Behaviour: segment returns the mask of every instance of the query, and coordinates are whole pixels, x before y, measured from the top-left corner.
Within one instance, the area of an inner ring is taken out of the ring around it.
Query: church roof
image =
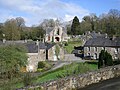
[[[49,34],[53,29],[54,31],[54,27],[48,27],[46,30],[46,34]]]

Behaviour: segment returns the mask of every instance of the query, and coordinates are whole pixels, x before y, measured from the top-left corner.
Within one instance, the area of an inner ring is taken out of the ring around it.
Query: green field
[[[32,83],[30,84],[37,84],[45,82],[52,80],[54,80],[65,77],[73,75],[77,75],[80,74],[88,72],[86,71],[97,70],[97,63],[71,63],[73,64],[63,66],[63,67],[57,69],[52,71],[47,72],[39,76],[32,78],[31,81]],[[12,81],[8,83],[10,84],[6,84],[0,85],[0,87],[1,85],[0,90],[11,90],[9,89],[15,90],[13,89],[24,87],[24,84],[22,78],[20,79],[16,79],[18,78],[11,80]]]
[[[69,54],[74,50],[74,46],[81,46],[81,43],[83,42],[79,41],[69,41],[65,47],[64,45],[64,47],[68,54],[69,52]]]
[[[38,77],[38,79],[34,82],[38,83],[45,82],[51,80],[62,78],[67,76],[74,75],[78,74],[85,73],[88,71],[97,70],[97,64],[93,64],[83,63],[71,63],[73,64],[63,66],[63,67],[58,69],[54,71],[49,72],[43,75]]]

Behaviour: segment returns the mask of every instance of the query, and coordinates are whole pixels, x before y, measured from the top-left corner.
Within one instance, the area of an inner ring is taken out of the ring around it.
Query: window
[[[50,41],[50,36],[48,36],[48,41]]]
[[[88,56],[90,56],[90,53],[88,53]]]
[[[88,47],[88,51],[90,51],[90,47]]]
[[[95,53],[94,58],[95,59],[97,59],[97,53]]]
[[[89,52],[90,51],[90,47],[88,47]]]
[[[58,36],[59,34],[59,29],[58,27],[57,34]]]
[[[95,47],[95,51],[97,51],[97,47]]]

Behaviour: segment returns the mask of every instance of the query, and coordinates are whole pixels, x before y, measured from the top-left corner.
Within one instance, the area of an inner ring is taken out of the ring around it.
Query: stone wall
[[[21,90],[28,90],[28,88],[32,90],[35,88],[41,88],[41,90],[72,90],[73,88],[76,89],[81,88],[94,83],[98,83],[98,82],[112,78],[119,76],[120,76],[120,65],[116,65],[116,66],[109,67],[98,70],[97,71],[89,72],[85,74],[81,74],[76,76],[72,76],[65,78],[52,81],[41,84],[28,87],[26,87],[23,89],[18,89]]]
[[[101,50],[106,50],[108,53],[110,53],[112,56],[113,59],[118,59],[120,57],[120,48],[118,48],[118,51],[116,50],[116,48],[113,47],[84,47],[84,56],[89,56],[90,53],[90,56],[93,56],[92,59],[96,59],[96,57],[97,57],[97,59],[99,58],[99,54],[100,54]],[[95,54],[97,54],[95,55]],[[97,56],[96,56],[97,55]]]

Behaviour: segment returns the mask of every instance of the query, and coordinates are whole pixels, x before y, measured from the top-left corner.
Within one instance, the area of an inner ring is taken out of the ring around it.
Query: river
[[[116,77],[118,78],[114,78],[107,80],[94,84],[92,84],[81,89],[77,89],[80,90],[120,90],[120,77]]]

